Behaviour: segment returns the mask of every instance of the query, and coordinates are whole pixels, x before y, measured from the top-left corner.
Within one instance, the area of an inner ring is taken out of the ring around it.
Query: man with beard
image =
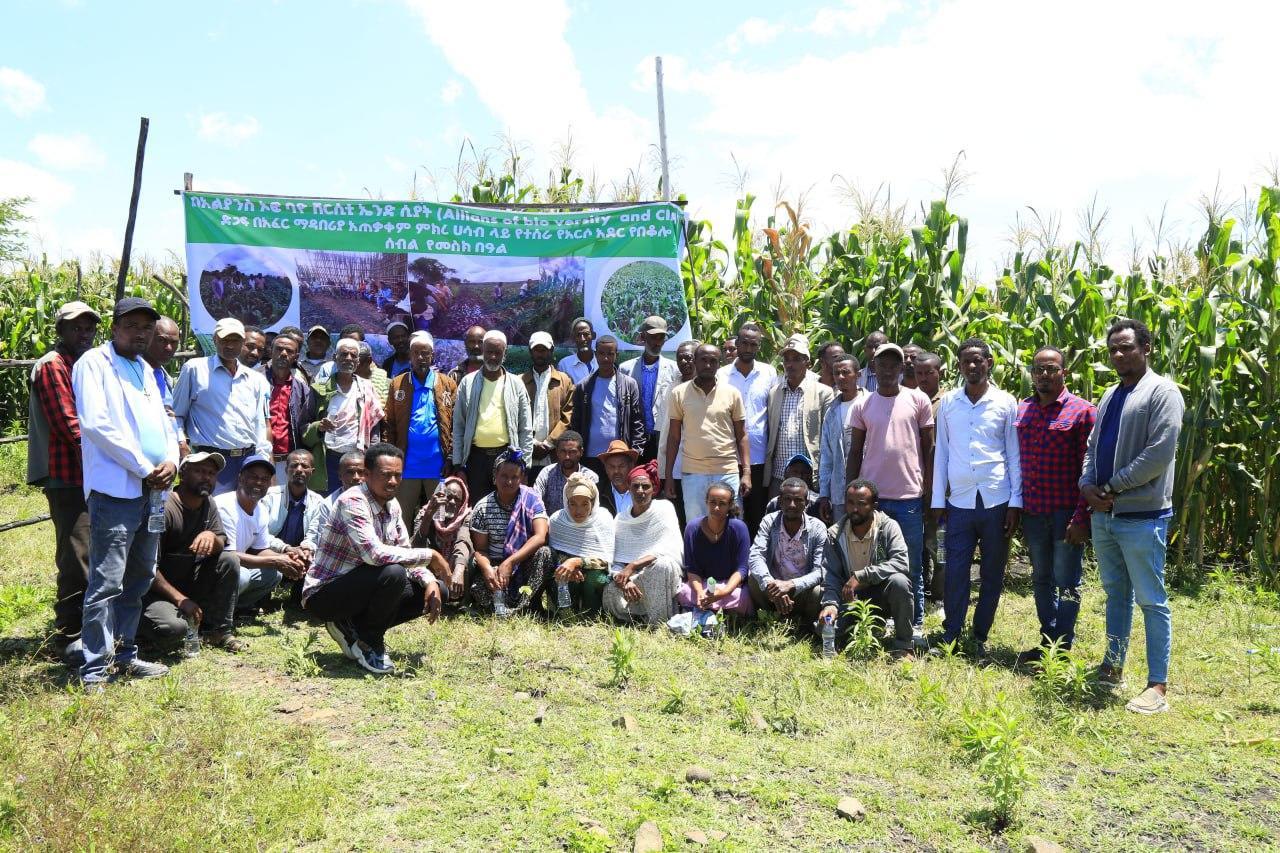
[[[301,548],[288,546],[278,538],[270,535],[266,508],[262,503],[274,474],[274,465],[263,456],[252,456],[246,459],[239,476],[236,491],[221,494],[214,498],[227,540],[226,548],[238,555],[239,565],[236,611],[247,616],[256,612],[259,602],[268,596],[283,578],[299,581],[305,573],[309,557]]]
[[[239,320],[225,318],[217,322],[214,331],[215,355],[191,359],[184,364],[173,392],[173,411],[177,421],[180,450],[184,456],[193,451],[216,452],[228,461],[220,474],[215,494],[234,490],[239,469],[248,455],[259,455],[270,458],[271,450],[268,423],[268,408],[271,390],[265,377],[255,370],[245,367],[239,360],[245,337],[245,328]]]
[[[615,440],[598,459],[605,473],[608,486],[602,486],[599,490],[600,505],[615,516],[630,511],[632,505],[629,478],[629,472],[634,468],[638,455],[636,451],[621,441]]]
[[[638,385],[640,393],[640,406],[648,439],[641,451],[640,461],[645,462],[656,459],[661,440],[660,431],[666,429],[660,418],[666,407],[666,398],[671,388],[680,382],[680,371],[675,362],[661,355],[669,335],[667,322],[663,317],[654,315],[646,318],[641,325],[638,335],[644,350],[641,356],[623,363],[619,368],[620,372],[631,377]]]
[[[571,332],[575,348],[574,353],[560,360],[557,366],[559,370],[568,375],[576,386],[593,373],[598,367],[593,350],[593,345],[596,335],[591,321],[583,317],[579,317],[572,323]]]
[[[387,398],[386,425],[387,439],[405,453],[403,476],[398,487],[397,500],[407,526],[412,526],[419,509],[435,492],[437,484],[444,475],[451,454],[453,414],[457,389],[452,380],[434,369],[434,339],[428,332],[418,331],[410,337],[408,347],[411,370],[392,379]]]
[[[785,377],[770,390],[767,410],[769,436],[764,477],[770,497],[777,495],[787,462],[799,453],[821,463],[820,452],[822,421],[835,396],[831,388],[821,384],[809,370],[810,361],[808,341],[804,335],[793,335],[781,349]]]
[[[312,417],[317,418],[304,430],[303,441],[316,459],[317,474],[311,486],[318,491],[335,489],[338,483],[337,468],[341,454],[354,450],[362,452],[379,439],[385,414],[383,405],[370,381],[356,374],[359,358],[359,342],[343,338],[336,344],[334,360],[335,369],[330,380],[317,382],[311,387],[315,397]]]
[[[539,331],[530,335],[529,348],[532,368],[520,376],[532,405],[533,455],[527,473],[531,481],[535,481],[543,470],[556,464],[555,451],[559,437],[570,427],[574,403],[574,383],[568,375],[552,366],[555,344],[549,333]],[[548,507],[548,513],[555,511]]]
[[[520,450],[527,459],[532,455],[533,438],[530,401],[523,382],[503,368],[508,340],[499,329],[485,333],[482,343],[483,368],[479,371],[466,375],[459,386],[454,410],[452,459],[455,471],[466,478],[470,497],[474,503],[494,489],[493,471],[495,458],[509,448]]]
[[[482,326],[474,325],[467,329],[464,335],[464,345],[467,357],[456,365],[454,369],[449,372],[448,376],[454,381],[455,385],[460,385],[464,377],[481,369],[483,364],[483,341],[487,330]]]
[[[783,482],[778,499],[778,510],[767,514],[751,547],[749,558],[750,573],[749,586],[751,597],[757,607],[794,619],[803,630],[808,630],[819,611],[825,567],[826,524],[805,512],[809,489],[808,481],[791,476]]]
[[[101,316],[84,302],[69,302],[60,307],[55,316],[56,346],[34,364],[30,376],[27,483],[43,487],[54,527],[56,580],[54,648],[59,655],[78,659],[83,602],[88,575],[90,539],[89,517],[83,487],[80,426],[72,384],[73,364],[92,346]]]
[[[583,449],[582,437],[572,430],[566,430],[557,437],[555,449],[556,463],[543,467],[538,474],[533,485],[549,515],[564,508],[563,489],[572,475],[579,473],[592,483],[598,485],[599,479],[595,472],[581,464]]]
[[[182,641],[191,622],[197,626],[206,643],[233,653],[243,651],[247,646],[234,636],[233,620],[238,584],[239,561],[236,554],[226,548],[226,537],[218,510],[210,498],[218,473],[226,462],[218,454],[190,453],[181,464],[179,481],[165,504],[165,530],[161,536],[156,574],[150,590],[143,599],[143,611],[139,627],[140,633],[159,647],[170,649]]]

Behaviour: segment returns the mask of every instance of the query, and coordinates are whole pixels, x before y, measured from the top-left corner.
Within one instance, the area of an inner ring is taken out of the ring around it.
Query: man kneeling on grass
[[[218,475],[227,462],[219,453],[198,452],[187,455],[179,470],[180,480],[167,499],[165,509],[165,529],[161,536],[156,573],[151,589],[144,598],[139,633],[163,650],[176,647],[187,634],[189,622],[193,622],[209,644],[234,653],[245,649],[246,645],[233,635],[233,613],[237,596],[239,561],[234,550],[226,548],[226,536],[218,509],[209,497],[216,486]]]
[[[878,491],[874,483],[865,479],[856,479],[845,490],[845,519],[829,529],[825,553],[826,563],[820,623],[832,618],[837,621],[837,638],[841,643],[853,626],[851,615],[842,612],[854,599],[868,599],[881,611],[893,619],[895,633],[891,648],[894,656],[906,656],[911,653],[913,642],[912,616],[914,603],[910,580],[908,553],[905,539],[897,522],[877,509]]]
[[[321,532],[315,556],[303,584],[302,607],[318,618],[327,620],[326,628],[346,656],[370,672],[380,675],[393,673],[395,667],[386,652],[384,634],[391,627],[426,614],[432,623],[439,617],[442,599],[437,577],[448,571],[443,556],[430,548],[413,548],[395,496],[403,473],[404,453],[393,444],[377,443],[365,452],[365,482],[342,493],[327,526]]]

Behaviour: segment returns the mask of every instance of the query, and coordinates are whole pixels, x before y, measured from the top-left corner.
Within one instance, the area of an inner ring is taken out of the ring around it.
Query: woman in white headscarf
[[[611,515],[599,506],[599,493],[595,482],[583,470],[569,476],[563,490],[564,508],[552,514],[549,525],[549,542],[555,561],[555,584],[548,587],[547,594],[548,612],[556,611],[557,589],[558,583],[568,583],[573,611],[589,615],[600,613],[603,591],[609,581],[608,570],[613,559],[614,543],[614,521]]]
[[[680,585],[682,576],[683,542],[674,507],[667,500],[654,500],[660,486],[656,462],[652,461],[634,469],[628,474],[633,505],[615,518],[615,542],[610,584],[605,588],[603,602],[605,609],[617,618],[628,620],[643,618],[650,626],[667,623],[673,612],[673,599]]]

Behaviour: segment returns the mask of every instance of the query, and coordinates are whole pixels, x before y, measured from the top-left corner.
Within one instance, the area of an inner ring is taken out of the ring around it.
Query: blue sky
[[[634,168],[652,182],[656,132],[652,56],[665,56],[673,184],[726,238],[739,185],[755,193],[760,218],[782,197],[805,196],[806,214],[820,233],[848,223],[848,186],[869,193],[885,185],[912,215],[938,192],[940,170],[962,149],[970,180],[953,207],[971,219],[972,273],[987,276],[1008,252],[1014,219],[1059,218],[1061,240],[1077,236],[1077,213],[1096,195],[1109,214],[1105,231],[1109,256],[1122,263],[1134,242],[1151,245],[1151,225],[1166,204],[1171,235],[1184,240],[1199,229],[1196,199],[1219,183],[1226,198],[1238,201],[1280,151],[1280,115],[1272,93],[1274,33],[1280,31],[1280,3],[1039,3],[998,0],[820,0],[780,6],[761,2],[602,3],[595,0],[448,3],[423,0],[191,4],[10,0],[0,30],[0,194],[33,196],[32,246],[56,257],[100,251],[118,255],[125,219],[139,115],[150,116],[151,127],[135,250],[159,259],[183,250],[179,206],[171,192],[191,170],[197,189],[309,195],[406,197],[414,183],[427,199],[452,194],[451,173],[465,138],[482,150],[498,145],[503,132],[525,145],[534,176],[543,176],[571,127],[580,171],[596,175],[604,191]]]

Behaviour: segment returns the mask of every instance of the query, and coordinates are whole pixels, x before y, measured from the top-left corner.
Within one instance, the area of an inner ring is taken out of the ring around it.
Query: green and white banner
[[[430,331],[437,340],[437,361],[445,368],[463,356],[461,338],[472,324],[503,331],[513,346],[525,346],[533,331],[549,331],[559,346],[571,346],[570,325],[578,315],[592,319],[598,334],[613,333],[625,349],[639,349],[635,335],[645,315],[664,315],[672,332],[669,348],[691,336],[679,265],[683,241],[684,212],[672,203],[650,203],[566,213],[548,213],[412,201],[349,200],[188,192],[183,194],[192,329],[208,336],[217,320],[230,315],[268,331],[294,324],[305,329],[320,323],[334,334],[346,323],[360,323],[377,350],[383,350],[382,332],[393,318],[412,318],[413,327]]]

